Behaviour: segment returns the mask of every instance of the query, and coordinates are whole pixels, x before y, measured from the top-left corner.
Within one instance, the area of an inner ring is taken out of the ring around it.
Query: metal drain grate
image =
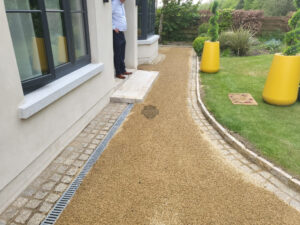
[[[79,174],[64,193],[42,223],[40,224],[43,225],[54,225],[57,220],[70,201],[73,196],[79,187],[84,178],[89,171],[99,158],[105,149],[107,145],[123,122],[133,107],[133,104],[129,104],[125,110],[122,113],[118,119],[108,133],[104,139],[96,149],[89,159],[88,160]]]

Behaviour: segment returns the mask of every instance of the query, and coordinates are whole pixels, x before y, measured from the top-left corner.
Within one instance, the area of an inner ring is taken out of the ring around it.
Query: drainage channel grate
[[[105,149],[107,145],[114,135],[125,119],[133,107],[133,104],[129,104],[125,110],[122,113],[118,119],[108,133],[104,139],[96,149],[84,166],[82,170],[69,187],[64,193],[42,223],[40,224],[43,225],[54,225],[57,220],[70,201],[73,196],[79,187],[84,178],[89,171],[99,158]]]

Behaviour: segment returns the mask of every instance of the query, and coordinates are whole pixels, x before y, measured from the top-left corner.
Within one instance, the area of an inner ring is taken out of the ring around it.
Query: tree
[[[264,11],[265,15],[270,16],[285,16],[288,12],[293,11],[295,11],[295,8],[293,4],[293,0],[240,0],[236,7],[236,9],[255,10],[259,9]],[[225,0],[226,2],[232,0]]]
[[[252,4],[252,9],[258,10],[259,8],[259,10],[263,9],[263,6],[265,1],[263,0],[254,0]]]
[[[220,0],[219,3],[219,8],[222,9],[235,9],[237,5],[239,2],[239,0]]]
[[[176,0],[165,1],[162,8],[158,10],[157,17],[160,19],[157,19],[158,32],[160,35],[160,41],[182,41],[186,40],[186,34],[182,31],[195,26],[198,25],[199,17],[200,17],[199,10],[199,4],[193,4],[193,0],[185,0],[180,3]]]
[[[243,9],[244,7],[244,0],[240,0],[236,7],[236,9]]]
[[[158,33],[160,37],[160,42],[161,42],[163,41],[162,36],[163,26],[164,14],[164,10],[167,5],[169,2],[169,0],[163,0],[163,5],[161,11],[159,26]]]
[[[265,13],[265,15],[270,16],[285,16],[288,12],[293,11],[297,10],[296,9],[293,3],[293,0],[267,0],[269,1],[264,1],[263,5],[263,9]]]
[[[244,0],[244,9],[247,10],[253,9],[252,6],[252,5],[254,1],[255,0]]]

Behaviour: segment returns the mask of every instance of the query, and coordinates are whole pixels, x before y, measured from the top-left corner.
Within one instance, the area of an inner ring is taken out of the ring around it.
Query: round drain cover
[[[159,111],[156,107],[152,105],[147,105],[149,106],[144,106],[144,107],[141,113],[146,117],[146,118],[151,119],[155,118],[159,113]]]

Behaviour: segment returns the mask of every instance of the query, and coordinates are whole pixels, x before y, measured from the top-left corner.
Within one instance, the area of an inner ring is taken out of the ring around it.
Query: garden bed
[[[215,74],[209,74],[201,73],[201,80],[203,87],[204,94],[203,99],[208,109],[222,125],[234,133],[243,142],[249,147],[292,174],[299,178],[300,174],[300,106],[299,102],[289,107],[281,107],[269,105],[263,102],[262,93],[265,81],[272,61],[273,55],[260,55],[262,56],[240,57],[227,57],[221,58],[221,69],[219,73]],[[254,97],[259,106],[233,105],[228,97],[228,93],[249,93]]]

